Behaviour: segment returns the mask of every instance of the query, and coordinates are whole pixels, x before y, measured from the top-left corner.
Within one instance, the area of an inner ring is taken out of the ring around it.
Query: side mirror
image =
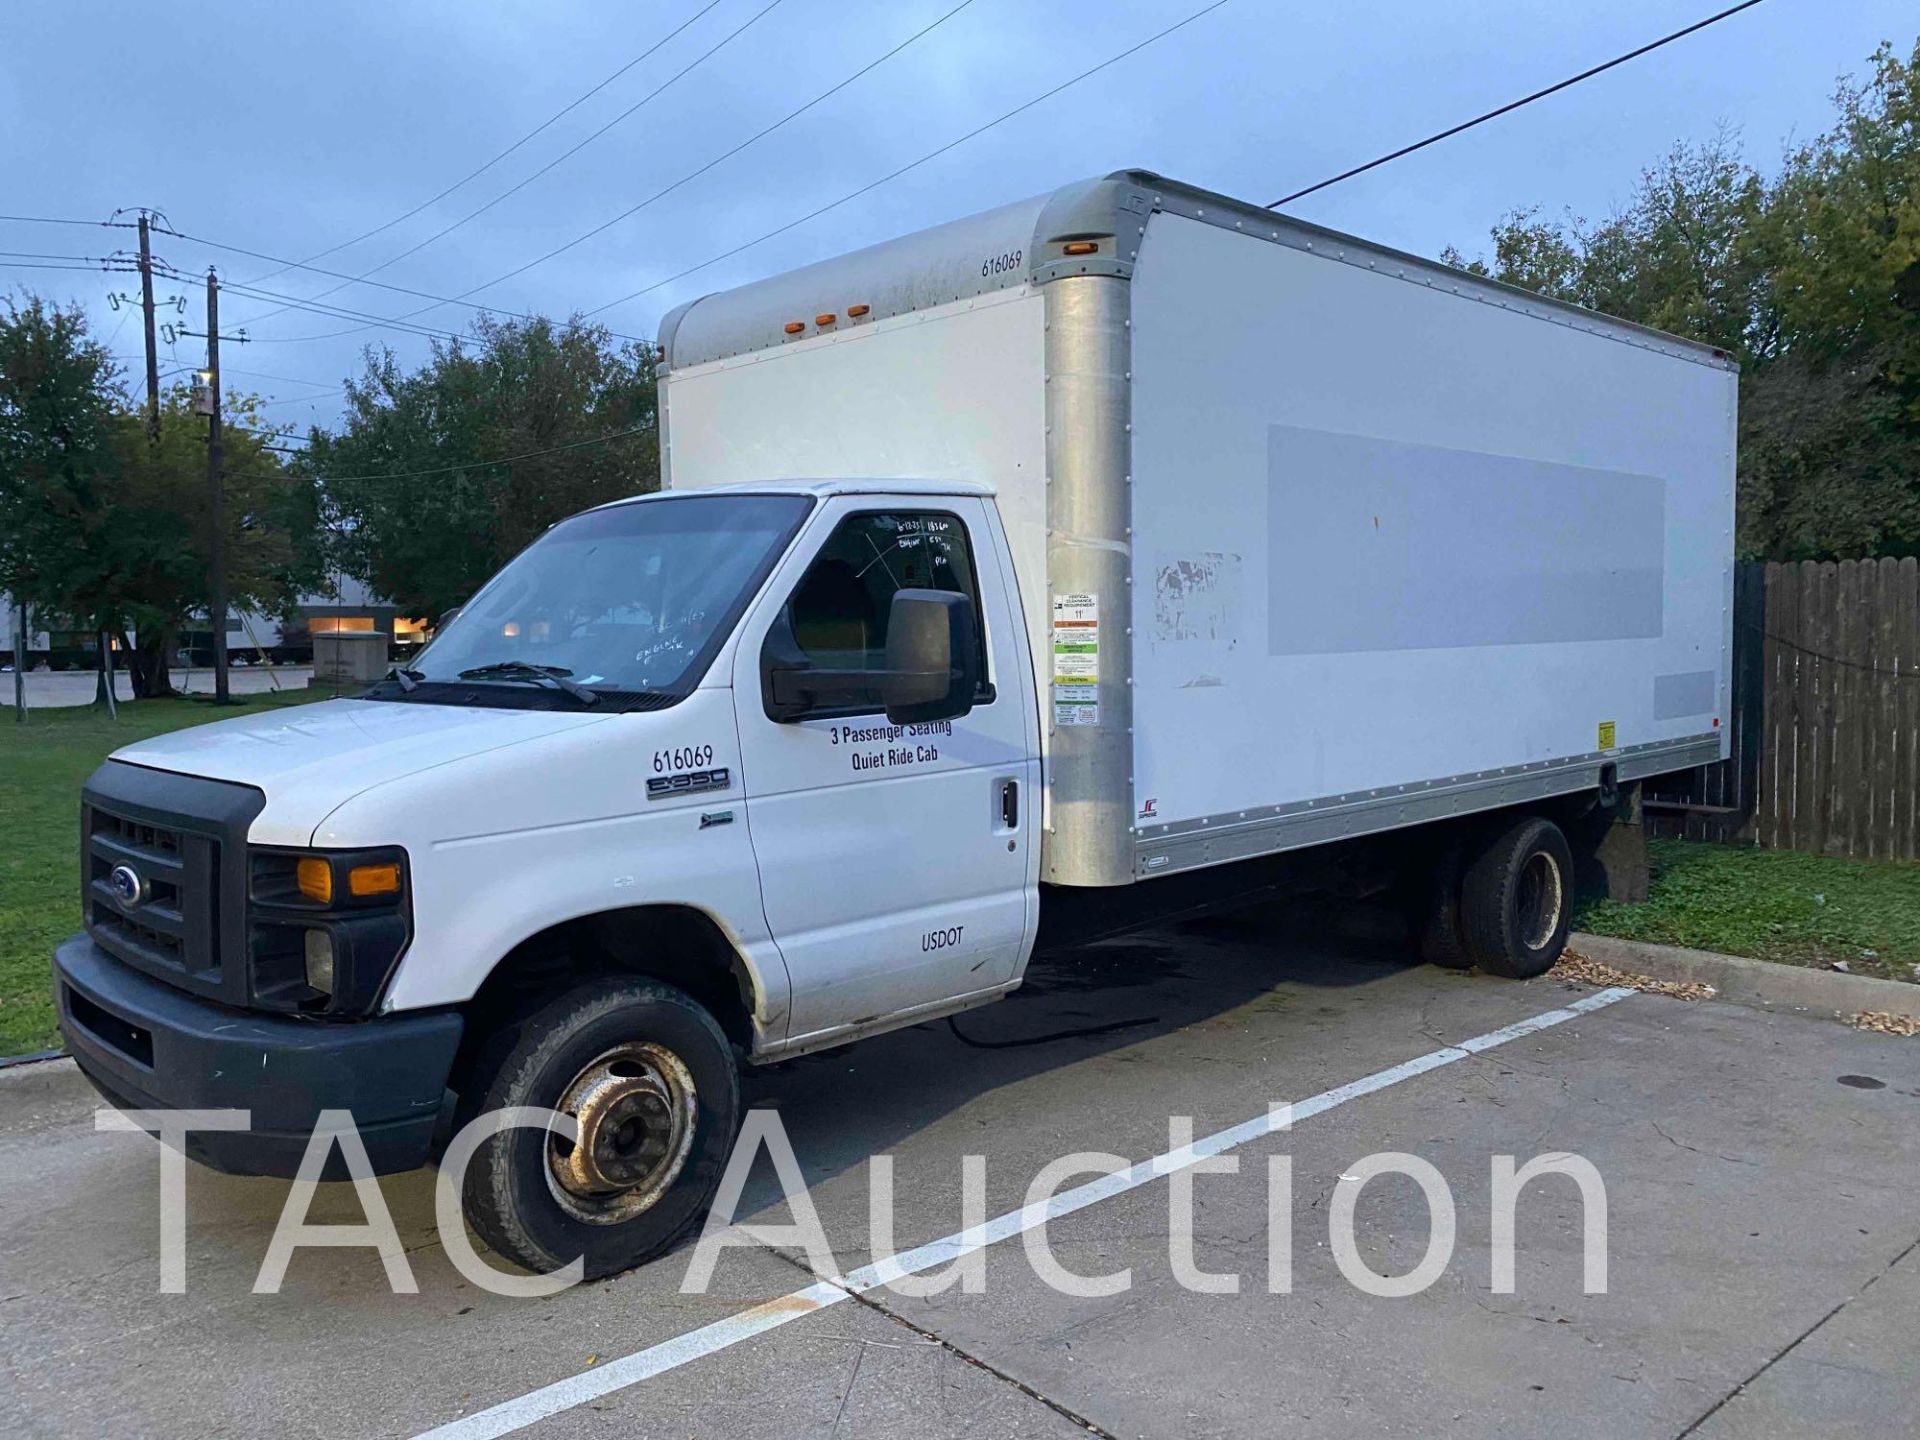
[[[895,593],[889,611],[885,664],[877,669],[819,669],[796,641],[788,615],[783,611],[766,636],[760,659],[764,711],[776,723],[793,723],[814,714],[860,703],[878,689],[888,719],[896,725],[959,717],[969,712],[982,680],[976,613],[971,598],[943,591],[905,589]]]
[[[887,717],[894,724],[921,723],[963,716],[970,711],[981,680],[977,619],[971,598],[947,591],[904,589],[895,593],[891,604],[886,649],[886,667],[880,684]]]

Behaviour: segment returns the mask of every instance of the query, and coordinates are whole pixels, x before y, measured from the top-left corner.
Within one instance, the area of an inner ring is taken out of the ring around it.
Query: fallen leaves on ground
[[[1548,973],[1548,977],[1598,987],[1621,987],[1687,1001],[1699,1001],[1713,998],[1716,993],[1714,986],[1701,982],[1669,981],[1619,969],[1590,959],[1567,949]]]
[[[1907,1037],[1920,1036],[1920,1017],[1900,1015],[1889,1012],[1861,1012],[1848,1017],[1847,1023],[1859,1029],[1890,1035]]]

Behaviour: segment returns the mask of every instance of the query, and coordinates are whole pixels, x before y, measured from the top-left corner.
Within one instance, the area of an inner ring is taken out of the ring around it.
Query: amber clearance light
[[[350,894],[356,897],[364,897],[396,893],[401,889],[399,865],[393,863],[356,866],[348,872],[348,886]]]

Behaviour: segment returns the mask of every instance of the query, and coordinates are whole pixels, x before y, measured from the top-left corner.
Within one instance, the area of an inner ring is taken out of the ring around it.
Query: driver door
[[[981,500],[937,495],[902,502],[857,495],[830,500],[743,629],[734,678],[746,806],[768,923],[793,981],[789,1039],[860,1024],[1010,984],[1027,949],[1033,906],[1034,729],[1010,584]],[[889,723],[876,690],[783,724],[768,717],[760,661],[770,627],[783,616],[800,648],[818,669],[882,669],[890,601],[903,588],[946,590],[974,599],[986,664],[969,714],[950,720],[902,727]]]

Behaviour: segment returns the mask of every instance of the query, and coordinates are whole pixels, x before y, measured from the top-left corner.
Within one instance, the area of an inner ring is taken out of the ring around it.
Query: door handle
[[[1000,817],[1003,827],[1008,830],[1018,829],[1019,815],[1019,786],[1017,780],[1006,779],[1001,781],[1000,802]]]

